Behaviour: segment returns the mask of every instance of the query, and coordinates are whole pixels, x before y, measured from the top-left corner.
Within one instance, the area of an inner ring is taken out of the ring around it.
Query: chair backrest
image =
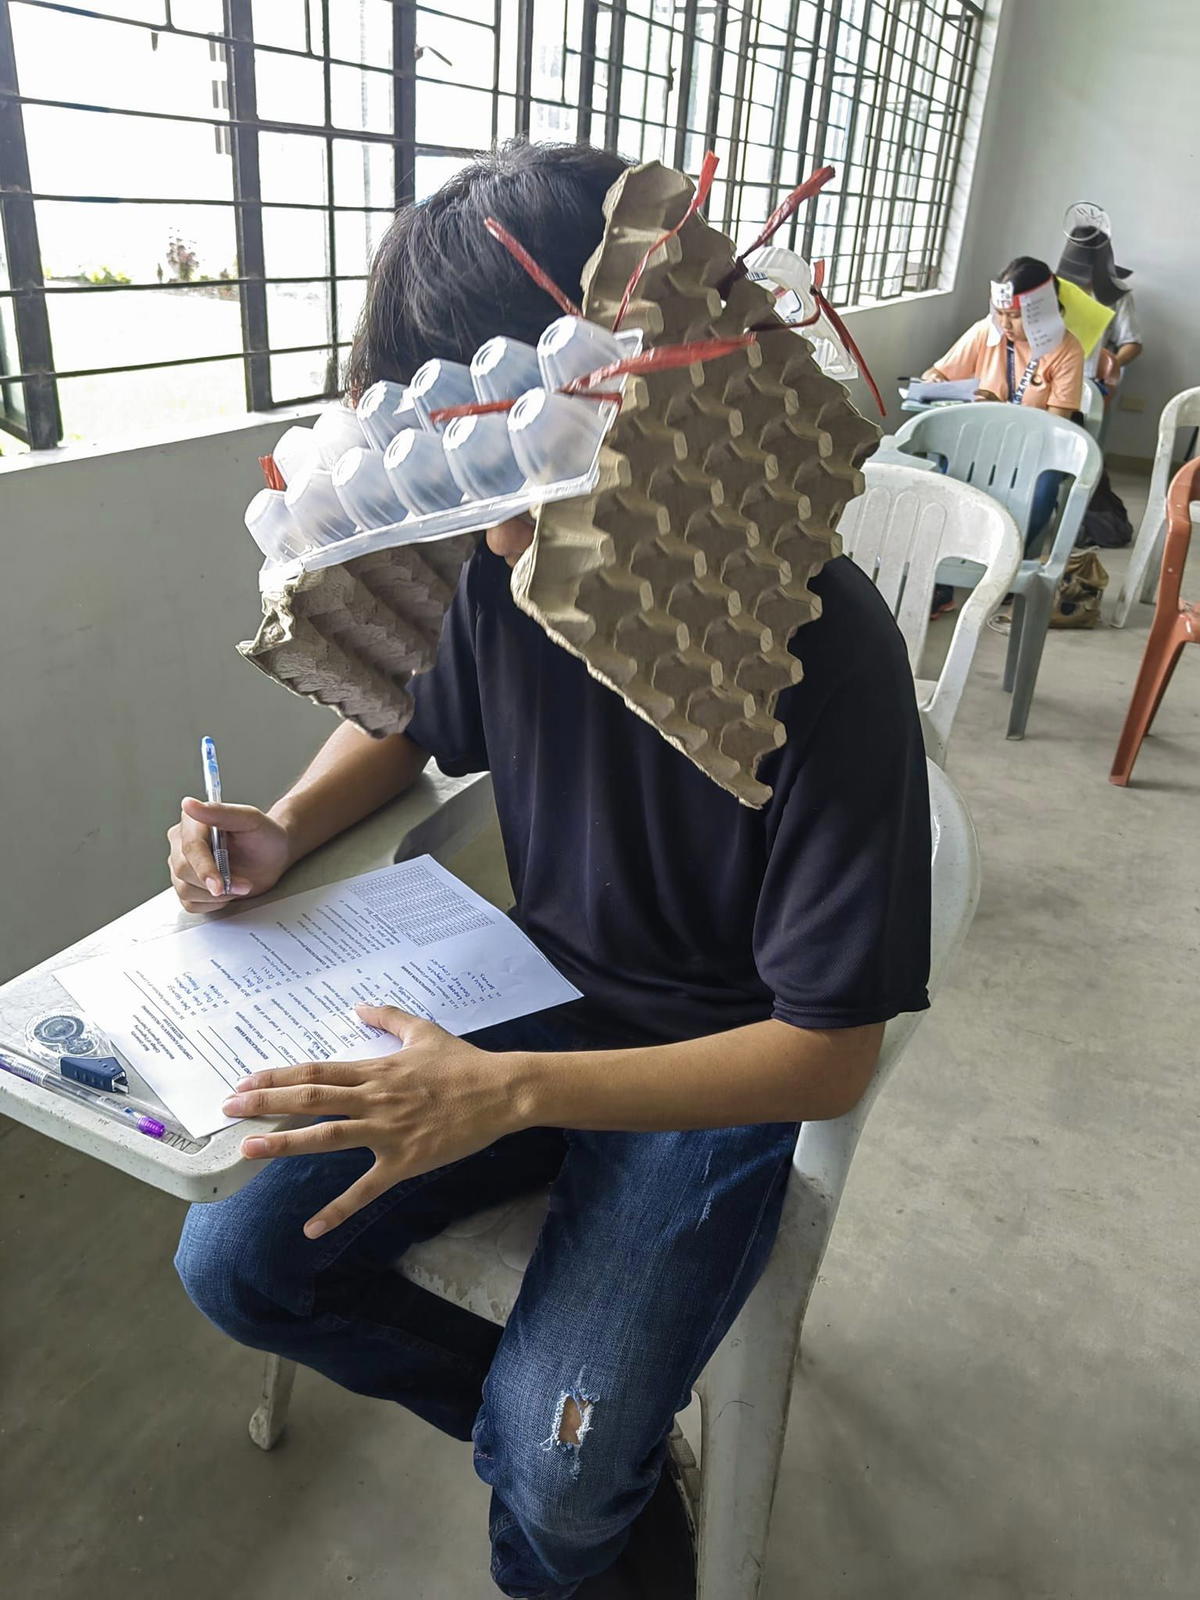
[[[1156,507],[1159,526],[1164,515],[1169,473],[1174,453],[1175,435],[1180,428],[1200,426],[1200,387],[1194,387],[1178,393],[1167,402],[1160,415],[1157,442],[1147,499],[1147,514]]]
[[[1092,436],[1098,439],[1105,414],[1104,398],[1096,382],[1085,376],[1083,383],[1083,389],[1081,410],[1084,420],[1083,425]]]
[[[980,885],[979,849],[974,827],[962,796],[944,772],[930,761],[928,767],[932,843],[931,872],[932,901],[930,995],[934,995],[969,929],[978,902]],[[904,1014],[888,1023],[879,1062],[870,1087],[853,1111],[840,1118],[803,1124],[793,1160],[794,1176],[823,1197],[831,1224],[855,1147],[874,1100],[895,1066],[923,1014]]]
[[[1011,584],[1021,561],[1022,541],[1013,517],[994,498],[956,479],[913,466],[893,465],[872,459],[864,465],[865,491],[845,507],[838,526],[845,553],[874,581],[894,615],[904,637],[912,672],[918,674],[928,628],[934,583],[939,565],[950,558],[975,562],[983,568],[983,576],[961,608],[938,682],[924,711],[929,756],[940,764],[981,630]]]
[[[1178,611],[1183,574],[1191,541],[1193,521],[1193,502],[1200,501],[1200,456],[1183,465],[1172,480],[1167,498],[1167,528],[1156,599],[1156,608],[1166,608],[1168,612]]]
[[[1037,408],[992,402],[976,402],[933,411],[913,417],[895,436],[896,447],[907,453],[943,458],[947,474],[986,492],[1007,508],[1023,534],[1027,532],[1037,480],[1044,471],[1059,471],[1075,479],[1058,528],[1047,567],[1061,570],[1072,547],[1089,500],[1102,470],[1102,455],[1095,440],[1075,423]]]

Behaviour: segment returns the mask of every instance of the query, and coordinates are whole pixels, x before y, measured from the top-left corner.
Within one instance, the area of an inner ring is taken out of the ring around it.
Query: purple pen
[[[113,1096],[78,1085],[54,1072],[29,1063],[0,1056],[0,1068],[26,1081],[87,1105],[104,1113],[127,1121],[140,1133],[159,1140],[169,1133],[190,1137],[183,1129],[123,1096]]]

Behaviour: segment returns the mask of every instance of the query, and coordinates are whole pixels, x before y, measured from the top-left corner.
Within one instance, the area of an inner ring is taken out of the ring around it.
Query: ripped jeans
[[[303,1237],[302,1223],[368,1169],[372,1157],[358,1150],[276,1160],[238,1193],[220,1202],[191,1207],[175,1264],[193,1302],[219,1328],[246,1345],[301,1362],[353,1391],[398,1402],[456,1438],[474,1440],[476,1473],[491,1487],[492,1576],[503,1594],[535,1600],[563,1600],[619,1556],[632,1522],[656,1488],[673,1417],[764,1268],[775,1234],[797,1127],[775,1124],[704,1131],[630,1134],[533,1129],[504,1138],[479,1154],[397,1185],[333,1232],[314,1242]],[[393,1268],[406,1249],[464,1216],[551,1184],[550,1207],[512,1315],[503,1329],[404,1281]],[[490,1049],[590,1049],[636,1042],[619,1029],[579,1024],[567,1007],[477,1033],[473,1042]]]

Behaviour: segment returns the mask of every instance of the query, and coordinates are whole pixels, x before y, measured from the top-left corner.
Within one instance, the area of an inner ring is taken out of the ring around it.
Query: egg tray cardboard
[[[713,780],[749,806],[763,806],[771,792],[756,776],[758,764],[787,737],[774,712],[778,694],[802,678],[801,662],[787,649],[794,632],[821,612],[808,583],[840,549],[836,527],[842,508],[864,488],[859,465],[875,449],[880,431],[856,412],[839,383],[821,373],[804,338],[782,330],[711,361],[630,378],[620,414],[602,446],[598,482],[587,496],[541,507],[533,543],[515,567],[512,584],[515,602]],[[736,256],[730,240],[694,215],[651,260],[627,312],[627,324],[642,328],[649,346],[736,335],[774,317],[771,296],[744,276],[728,287]],[[653,162],[627,171],[608,194],[606,235],[584,272],[584,315],[611,327],[626,285],[641,258],[685,213],[694,188],[684,175]]]
[[[281,576],[279,586],[262,592],[264,618],[255,638],[237,646],[242,656],[289,690],[331,709],[376,737],[403,731],[412,717],[411,678],[433,665],[445,615],[463,566],[479,541],[476,534],[458,534],[435,541],[390,549],[311,572]]]

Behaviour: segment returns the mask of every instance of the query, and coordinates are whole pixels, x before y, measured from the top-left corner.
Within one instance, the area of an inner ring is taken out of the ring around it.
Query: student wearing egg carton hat
[[[688,1596],[695,1591],[688,1531],[664,1465],[674,1415],[762,1271],[773,1241],[799,1123],[847,1113],[868,1086],[887,1019],[927,1005],[930,843],[923,745],[904,645],[874,585],[840,553],[835,525],[877,437],[700,209],[708,182],[585,147],[513,145],[483,158],[398,217],[377,258],[349,372],[352,401],[381,381],[408,387],[429,360],[466,366],[492,337],[536,347],[547,327],[578,309],[599,338],[640,332],[641,350],[578,373],[555,395],[610,409],[590,486],[486,527],[292,573],[265,594],[265,628],[247,653],[280,680],[339,709],[347,720],[270,812],[188,803],[172,838],[172,880],[191,911],[223,904],[206,854],[209,825],[227,829],[237,895],[266,890],[294,860],[405,789],[431,758],[449,775],[489,770],[521,927],[584,995],[573,1004],[461,1040],[386,1003],[363,1013],[405,1046],[372,1062],[270,1073],[241,1103],[246,1114],[319,1108],[340,1121],[266,1137],[253,1151],[280,1157],[238,1195],[189,1213],[178,1266],[196,1305],[237,1340],[305,1363],[355,1391],[397,1401],[475,1448],[475,1469],[492,1490],[492,1577],[508,1596]],[[550,1183],[553,1201],[511,1319],[503,1331],[412,1289],[391,1268],[407,1246],[465,1215]],[[433,429],[517,408],[477,397],[431,410]]]

